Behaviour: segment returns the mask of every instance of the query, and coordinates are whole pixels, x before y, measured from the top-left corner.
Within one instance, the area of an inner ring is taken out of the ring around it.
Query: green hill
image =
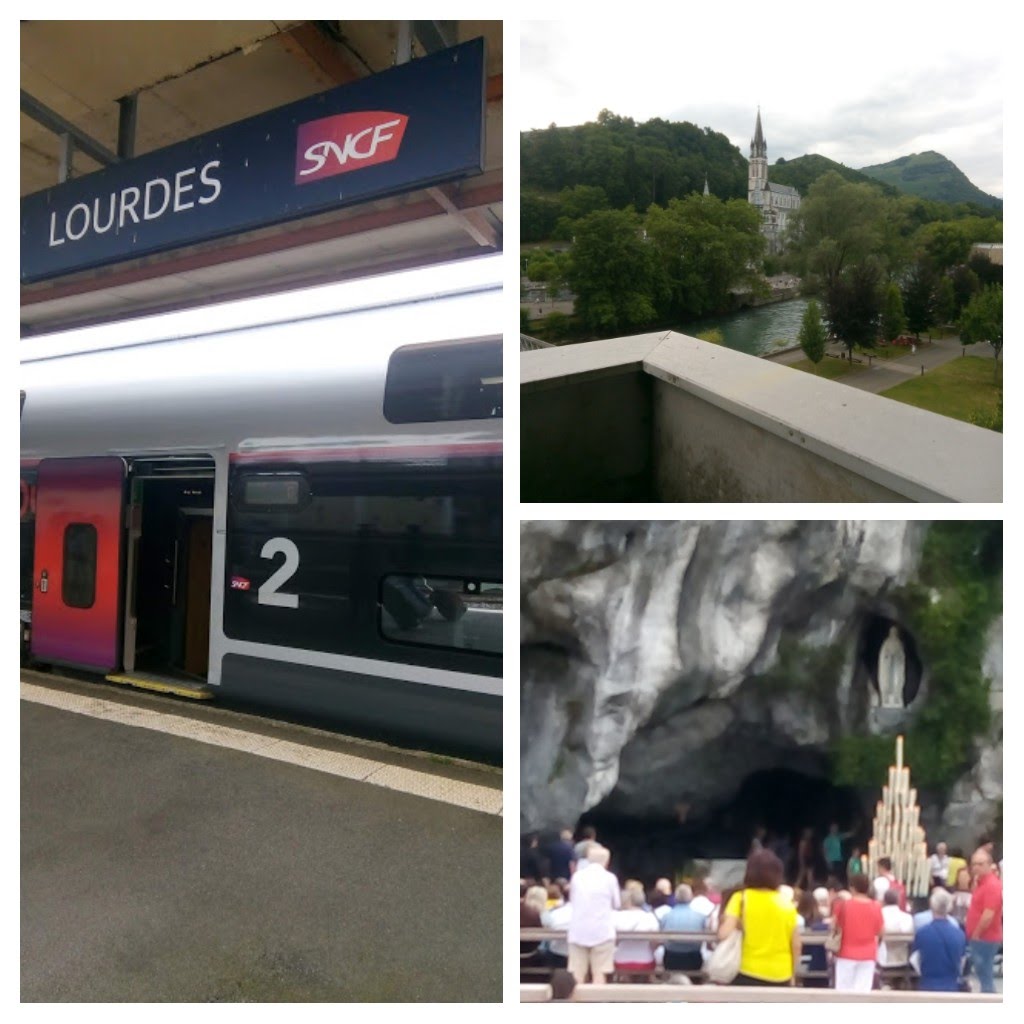
[[[725,135],[687,122],[671,122],[658,118],[641,123],[603,110],[596,121],[573,127],[556,127],[521,133],[521,186],[523,191],[541,195],[556,195],[563,189],[581,185],[603,189],[611,208],[622,208],[630,204],[643,211],[653,202],[664,206],[668,200],[702,191],[706,175],[711,192],[721,199],[747,197],[747,161]]]
[[[1002,200],[978,189],[954,163],[933,150],[901,157],[887,163],[861,168],[862,173],[911,195],[926,199],[953,203],[968,202],[991,208],[1002,209]]]
[[[828,171],[834,171],[851,183],[868,183],[880,188],[887,194],[896,196],[900,192],[894,187],[880,182],[858,171],[818,154],[808,154],[789,160],[781,159],[771,166],[769,172],[769,179],[773,182],[794,187],[804,196],[815,181]]]

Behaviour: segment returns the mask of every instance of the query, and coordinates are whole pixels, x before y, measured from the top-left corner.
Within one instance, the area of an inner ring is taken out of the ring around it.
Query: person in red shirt
[[[967,916],[965,929],[970,945],[971,960],[980,983],[982,993],[994,993],[994,958],[1002,942],[1002,884],[994,869],[992,854],[986,847],[980,847],[972,856],[970,865],[975,884]]]
[[[869,992],[872,988],[879,939],[883,931],[883,919],[880,905],[868,895],[869,881],[866,875],[855,875],[850,878],[851,898],[838,903],[833,921],[833,931],[841,934],[841,945],[835,961],[835,990]]]

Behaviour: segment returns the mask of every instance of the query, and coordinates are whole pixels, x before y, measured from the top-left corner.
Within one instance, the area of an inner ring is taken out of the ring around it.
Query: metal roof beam
[[[454,46],[457,42],[457,21],[413,21],[414,32],[427,54]]]
[[[20,103],[21,111],[57,135],[67,135],[72,138],[77,149],[102,165],[111,165],[119,162],[117,155],[108,149],[54,111],[43,104],[22,89],[20,95]]]
[[[137,123],[138,93],[133,93],[118,100],[119,110],[118,139],[118,159],[129,159],[134,156]]]

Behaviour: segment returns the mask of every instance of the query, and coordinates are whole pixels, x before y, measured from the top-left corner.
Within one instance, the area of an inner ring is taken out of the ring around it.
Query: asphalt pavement
[[[289,763],[23,700],[21,708],[21,997],[23,1001],[496,1001],[501,999],[501,818]],[[338,747],[432,776],[501,789],[500,773],[338,741]],[[332,739],[299,727],[263,725],[256,728],[312,750],[334,747]],[[248,717],[188,706],[181,714],[246,730]],[[155,698],[129,695],[117,699],[130,708],[179,709]]]

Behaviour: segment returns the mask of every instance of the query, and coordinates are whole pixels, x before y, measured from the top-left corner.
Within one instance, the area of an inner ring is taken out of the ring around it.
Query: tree
[[[521,221],[521,242],[543,241],[551,237],[560,212],[560,206],[557,200],[551,197],[524,190],[521,195],[520,217]]]
[[[919,338],[921,331],[927,330],[935,321],[935,300],[938,278],[930,258],[922,254],[911,266],[904,282],[903,293],[903,303],[908,328]]]
[[[813,288],[825,295],[848,267],[882,252],[886,199],[870,185],[850,183],[831,170],[813,184],[794,217],[793,245],[801,256],[805,271]]]
[[[981,290],[981,284],[976,274],[968,266],[961,266],[954,269],[951,279],[955,301],[955,308],[954,317],[958,316],[974,294]]]
[[[568,336],[571,326],[571,321],[568,315],[554,309],[544,317],[543,323],[544,339],[555,342],[560,341]]]
[[[895,283],[890,283],[886,289],[881,321],[882,335],[883,339],[890,342],[902,333],[906,325],[906,321],[900,289]]]
[[[956,316],[957,312],[956,298],[951,278],[945,274],[940,278],[935,294],[935,312],[937,323],[944,325],[950,324]]]
[[[818,303],[812,299],[808,304],[803,317],[798,337],[800,345],[808,359],[816,365],[820,362],[824,355],[827,338],[825,329],[821,319],[821,312]]]
[[[759,264],[765,244],[760,228],[760,216],[757,210],[744,200],[723,201],[715,197],[692,194],[682,199],[671,199],[666,208],[651,206],[644,221],[647,234],[657,253],[668,290],[663,312],[667,318],[692,318],[726,310],[730,303],[730,290],[742,283],[754,288],[761,280],[752,268]]]
[[[577,297],[576,310],[587,329],[608,337],[650,324],[657,316],[658,303],[664,299],[665,287],[654,248],[641,234],[639,218],[633,211],[606,210],[593,212],[579,221],[567,278]]]
[[[881,270],[878,260],[867,258],[846,268],[825,291],[826,318],[832,333],[847,347],[850,358],[855,346],[867,347],[873,345],[877,337],[881,312]]]
[[[578,220],[592,212],[608,208],[608,198],[603,188],[598,186],[580,185],[563,188],[559,194],[559,200],[563,215],[571,221]]]
[[[1003,342],[1002,285],[990,285],[972,298],[962,313],[959,326],[961,342],[968,345],[988,341],[996,352],[994,362],[997,368]]]
[[[955,222],[940,221],[926,225],[919,233],[918,238],[937,270],[942,271],[963,263],[967,259],[971,244],[963,227]]]
[[[983,286],[995,284],[1001,285],[1003,281],[1003,268],[1001,264],[993,263],[986,254],[978,252],[968,258],[968,266],[977,276]]]

